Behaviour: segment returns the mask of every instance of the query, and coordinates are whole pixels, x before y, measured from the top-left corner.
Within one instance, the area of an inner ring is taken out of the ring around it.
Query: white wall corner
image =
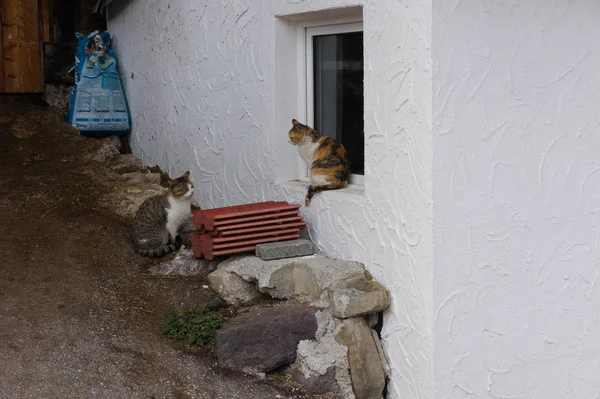
[[[287,132],[298,108],[296,28],[314,18],[346,20],[355,18],[359,10],[364,24],[365,88],[365,186],[361,193],[341,190],[318,194],[308,209],[303,208],[312,240],[329,256],[363,262],[376,279],[386,286],[392,297],[381,336],[391,369],[389,399],[433,398],[433,303],[432,134],[431,1],[410,0],[333,0],[265,2],[191,2],[153,1],[151,8],[143,0],[132,0],[109,17],[109,29],[118,41],[118,53],[124,78],[134,75],[125,85],[133,118],[132,149],[148,163],[156,163],[174,175],[190,168],[196,184],[198,202],[205,208],[274,199],[303,203],[303,189],[276,184],[295,175],[296,149],[287,142]]]

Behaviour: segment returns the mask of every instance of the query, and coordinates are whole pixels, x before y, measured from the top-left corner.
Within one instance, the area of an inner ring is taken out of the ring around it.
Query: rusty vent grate
[[[236,254],[254,251],[257,244],[263,243],[296,239],[300,237],[299,231],[306,228],[307,224],[299,213],[300,205],[272,201],[252,204],[194,211],[193,221],[198,231],[192,234],[192,248],[195,256],[212,260],[215,256]]]

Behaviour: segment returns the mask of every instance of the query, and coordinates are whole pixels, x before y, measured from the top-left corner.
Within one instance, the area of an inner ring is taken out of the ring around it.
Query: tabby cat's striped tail
[[[148,257],[161,257],[165,255],[174,251],[178,250],[182,245],[180,241],[176,241],[176,242],[165,245],[157,248],[151,249],[146,249],[136,248],[136,250],[140,255]]]

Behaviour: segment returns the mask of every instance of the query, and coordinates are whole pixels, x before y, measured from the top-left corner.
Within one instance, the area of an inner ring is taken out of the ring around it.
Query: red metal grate
[[[300,230],[306,228],[307,224],[299,214],[300,205],[271,201],[259,203],[194,211],[193,221],[198,231],[192,234],[192,248],[195,256],[212,260],[215,256],[235,254],[254,251],[257,244],[262,243],[298,239]]]

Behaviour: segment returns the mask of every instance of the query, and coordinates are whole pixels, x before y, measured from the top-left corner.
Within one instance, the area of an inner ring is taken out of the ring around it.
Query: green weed
[[[216,333],[223,325],[223,319],[218,315],[204,308],[195,310],[177,311],[169,312],[164,315],[164,322],[162,326],[162,333],[169,338],[174,339],[187,339],[188,344],[199,346],[213,345]]]

